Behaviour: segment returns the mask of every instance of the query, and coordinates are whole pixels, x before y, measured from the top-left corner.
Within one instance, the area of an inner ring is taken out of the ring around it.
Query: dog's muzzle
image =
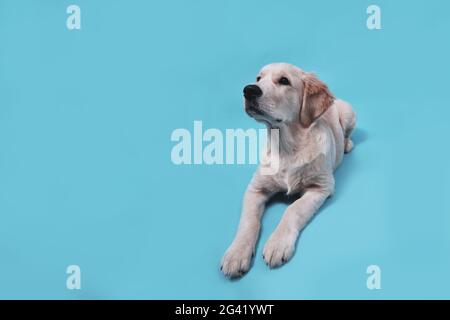
[[[259,86],[255,85],[248,85],[244,87],[243,92],[246,101],[245,102],[245,109],[247,113],[251,116],[258,115],[263,115],[263,113],[259,108],[257,101],[257,98],[261,97],[263,93]]]
[[[255,85],[248,85],[244,87],[243,91],[245,99],[250,100],[248,101],[253,101],[262,96],[263,93],[259,86]]]

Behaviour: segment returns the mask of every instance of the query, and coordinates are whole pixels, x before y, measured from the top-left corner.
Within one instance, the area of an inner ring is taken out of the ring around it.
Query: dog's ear
[[[301,97],[302,104],[300,111],[300,122],[304,127],[308,127],[328,109],[332,104],[334,100],[334,96],[332,94],[329,90],[326,84],[319,80],[314,74],[310,73],[305,73],[302,75],[303,87],[303,97]]]

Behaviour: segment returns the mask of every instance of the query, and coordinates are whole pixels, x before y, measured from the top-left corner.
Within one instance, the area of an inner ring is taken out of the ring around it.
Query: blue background
[[[448,40],[450,3],[446,1],[374,1],[382,9],[382,30],[368,30],[366,9],[373,1],[158,1],[73,1],[81,7],[82,30],[69,31],[66,27],[68,1],[32,1],[0,0],[0,298],[56,298],[60,299],[147,298],[450,298],[450,266],[449,163],[448,138],[450,134],[448,95],[450,46]],[[219,261],[234,236],[240,213],[241,199],[255,165],[175,166],[170,159],[172,130],[179,128],[193,129],[193,120],[202,120],[204,128],[263,128],[243,113],[241,90],[264,64],[282,60],[318,73],[336,95],[352,103],[357,113],[356,147],[336,173],[336,192],[302,234],[293,260],[278,270],[268,270],[261,257],[263,245],[276,226],[287,204],[275,203],[267,210],[254,264],[249,273],[240,281],[229,281],[220,274]],[[82,291],[66,290],[66,266],[77,263],[82,269]],[[382,269],[382,289],[370,291],[366,286],[366,268],[373,263]]]

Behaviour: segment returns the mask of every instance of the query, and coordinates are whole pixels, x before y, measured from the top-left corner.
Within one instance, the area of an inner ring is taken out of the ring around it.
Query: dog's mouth
[[[267,114],[263,111],[258,108],[259,107],[253,104],[246,104],[245,109],[245,110],[248,115],[252,117],[257,116],[267,116]]]
[[[283,120],[274,118],[259,107],[256,103],[251,103],[253,102],[246,101],[245,104],[245,110],[248,115],[258,121],[269,122],[283,122],[281,121]]]

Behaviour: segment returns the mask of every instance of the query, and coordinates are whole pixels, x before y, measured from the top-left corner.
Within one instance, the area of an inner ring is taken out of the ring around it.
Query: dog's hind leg
[[[338,101],[339,119],[340,123],[343,130],[344,136],[344,149],[345,153],[349,153],[353,148],[353,142],[350,138],[352,132],[356,124],[356,115],[351,106],[351,105],[344,101],[340,100]]]

